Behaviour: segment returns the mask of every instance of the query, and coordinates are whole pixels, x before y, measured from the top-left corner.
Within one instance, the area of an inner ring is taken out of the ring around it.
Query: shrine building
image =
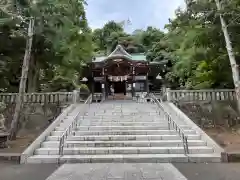
[[[156,74],[151,75],[151,64],[154,68],[158,68],[157,63],[152,63],[147,61],[145,53],[135,54],[129,54],[121,45],[117,45],[114,51],[107,56],[95,57],[88,65],[84,70],[84,75],[88,81],[87,84],[92,93],[101,93],[105,99],[111,96],[111,92],[110,88],[114,88],[114,94],[116,95],[120,94],[130,98],[135,96],[140,93],[145,93],[149,92],[152,83],[151,82],[155,78]]]

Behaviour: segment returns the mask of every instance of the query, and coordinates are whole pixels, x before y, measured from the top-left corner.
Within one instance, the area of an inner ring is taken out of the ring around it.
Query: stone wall
[[[24,106],[20,117],[21,119],[21,123],[19,126],[20,132],[19,130],[19,135],[22,136],[32,134],[36,134],[36,135],[42,132],[60,113],[62,109],[64,106],[57,104],[41,104],[36,103],[32,104],[24,104]],[[5,120],[5,125],[8,130],[10,127],[14,112],[15,104],[16,103],[10,103],[6,105],[6,107],[2,113],[4,114]]]
[[[229,101],[231,100],[227,101],[210,101],[190,102],[178,102],[177,105],[186,115],[202,128],[221,127],[228,128],[233,127],[239,124],[240,124],[240,115],[237,110],[236,103],[235,101]]]
[[[50,92],[32,93],[28,93],[24,94],[23,98],[24,106],[22,112],[20,116],[21,120],[20,121],[19,128],[20,130],[19,135],[23,135],[31,133],[37,133],[41,132],[58,116],[61,111],[61,109],[75,102],[82,103],[88,98],[89,94],[87,91],[80,90],[76,90],[72,92]],[[5,108],[0,108],[0,114],[2,113],[6,119],[5,123],[8,130],[10,127],[14,112],[16,99],[17,99],[18,93],[0,93],[0,103],[4,103]]]

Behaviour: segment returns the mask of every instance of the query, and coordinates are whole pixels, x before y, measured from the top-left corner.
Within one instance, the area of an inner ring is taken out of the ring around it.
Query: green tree
[[[34,84],[33,81],[36,81],[41,78],[47,80],[47,84],[53,82],[54,84],[54,79],[59,79],[59,77],[63,77],[75,85],[77,77],[81,72],[81,68],[92,55],[92,46],[90,29],[88,27],[83,4],[86,2],[82,1],[76,0],[71,0],[71,3],[61,0],[50,0],[44,1],[40,0],[38,1],[7,1],[1,2],[1,27],[10,27],[7,23],[13,22],[15,26],[13,29],[15,31],[9,31],[10,36],[19,36],[25,39],[26,41],[25,55],[22,67],[22,74],[19,86],[19,93],[14,116],[11,126],[11,139],[16,138],[17,129],[19,122],[19,116],[22,105],[23,92],[25,94],[27,79],[29,84]],[[39,77],[41,69],[28,74],[29,64],[31,65],[31,69],[42,68],[41,75],[43,77]],[[47,71],[52,73],[52,77],[46,77]],[[8,57],[5,50],[3,56]],[[40,56],[42,52],[45,56]],[[32,85],[30,85],[28,89],[30,90]],[[27,26],[28,32],[25,31]],[[43,59],[48,56],[47,60]]]
[[[166,41],[168,42],[168,46],[173,50],[171,54],[174,56],[173,61],[174,66],[173,66],[171,74],[176,74],[173,76],[168,77],[177,77],[179,85],[184,88],[196,89],[203,88],[222,88],[226,87],[231,88],[233,87],[233,82],[231,79],[231,68],[227,56],[227,52],[225,48],[225,42],[223,34],[221,30],[221,25],[214,2],[206,1],[189,1],[187,11],[182,11],[180,10],[176,12],[176,19],[170,21],[170,22],[167,26],[168,32],[166,35]]]

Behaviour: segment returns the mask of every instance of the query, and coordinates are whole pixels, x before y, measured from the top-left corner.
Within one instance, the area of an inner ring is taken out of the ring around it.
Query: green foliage
[[[178,83],[181,88],[193,89],[212,88],[233,88],[233,85],[231,73],[231,69],[226,51],[224,39],[219,18],[219,13],[217,12],[215,2],[207,0],[197,1],[193,1],[189,0],[188,9],[184,11],[178,10],[176,13],[176,18],[170,21],[170,23],[165,27],[169,30],[164,39],[168,42],[168,46],[172,48],[171,55],[176,58],[171,59],[174,65],[170,74],[166,76],[169,81],[173,83],[173,79],[175,80],[174,84]],[[233,38],[233,44],[238,38],[239,26],[233,30],[230,27],[230,32]],[[226,11],[231,11],[235,8],[231,9],[224,9],[223,15],[227,18],[231,18]],[[240,46],[235,44],[236,53]],[[226,2],[229,5],[237,0],[230,1]],[[171,78],[176,76],[177,78]]]
[[[160,41],[160,39],[164,37],[164,33],[161,31],[157,29],[152,27],[148,27],[146,31],[142,30],[137,30],[130,34],[127,33],[123,30],[122,23],[117,23],[113,21],[110,21],[103,26],[103,28],[94,30],[93,33],[93,40],[96,54],[104,54],[102,53],[103,51],[106,55],[107,54],[113,51],[118,44],[122,45],[128,53],[144,53],[149,49],[151,48],[153,44]]]
[[[10,0],[3,3],[0,7],[0,40],[6,43],[0,45],[0,83],[0,90],[4,91],[15,92],[17,91],[25,45],[26,32],[26,28],[29,18],[32,17],[35,19],[35,27],[32,56],[30,66],[28,81],[29,85],[34,84],[36,85],[35,90],[45,90],[45,87],[54,87],[53,89],[46,88],[50,91],[57,89],[61,89],[60,84],[65,87],[72,83],[74,77],[80,74],[82,69],[82,65],[91,59],[93,51],[91,31],[88,26],[84,8],[85,1],[81,0],[72,0],[68,1],[60,0],[38,0],[33,3],[35,1],[15,1],[17,2],[16,6]],[[62,83],[59,83],[59,79],[64,79]],[[18,10],[14,11],[15,6]],[[31,82],[35,80],[35,84]]]

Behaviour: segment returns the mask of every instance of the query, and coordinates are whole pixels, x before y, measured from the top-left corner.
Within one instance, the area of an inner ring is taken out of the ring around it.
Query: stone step
[[[161,126],[165,125],[166,126],[168,125],[167,122],[105,122],[97,121],[99,122],[84,121],[86,122],[82,122],[81,125],[97,126],[102,126],[100,125],[109,126]]]
[[[95,119],[100,117],[103,118],[107,119],[108,118],[112,119],[116,119],[120,117],[122,118],[126,118],[128,119],[136,117],[144,117],[142,118],[149,117],[159,117],[163,118],[164,117],[160,115],[162,114],[156,113],[147,113],[149,112],[142,113],[138,112],[136,113],[132,114],[134,115],[121,113],[115,114],[95,114],[78,116],[79,119],[84,119],[88,118]]]
[[[113,109],[111,109],[109,110],[104,111],[106,112],[102,111],[103,112],[95,111],[86,113],[81,115],[80,117],[89,116],[89,117],[100,116],[118,116],[120,115],[129,116],[144,115],[142,116],[151,115],[159,115],[161,112],[154,110],[156,111],[139,111],[141,110],[135,111],[137,110],[130,111],[126,111],[122,110],[124,111]]]
[[[73,130],[72,135],[77,136],[112,136],[110,135],[117,136],[139,136],[137,135],[141,136],[145,135],[149,136],[151,135],[155,136],[160,135],[178,135],[178,133],[174,130],[168,130],[148,131],[144,131],[135,130],[131,131],[74,131]],[[196,135],[196,132],[193,130],[186,130],[184,131],[186,135]]]
[[[73,134],[68,137],[68,140],[74,140],[85,141],[90,140],[88,141],[95,140],[101,140],[105,141],[118,140],[173,140],[180,139],[180,138],[178,134],[172,134],[164,135],[166,134],[160,135],[84,135],[80,135],[79,131],[74,131]],[[192,139],[192,140],[196,139],[200,139],[200,136],[195,134],[186,135],[188,136],[188,139]],[[63,132],[64,131],[56,131],[51,134],[53,136],[61,136]]]
[[[178,133],[174,130],[120,130],[122,131],[116,130],[111,130],[109,131],[79,131],[75,132],[75,135],[163,135],[176,134]],[[197,133],[193,130],[184,130],[184,133],[187,134],[195,134]],[[61,129],[60,127],[59,129]]]
[[[162,125],[152,126],[108,126],[104,125],[106,126],[80,126],[76,129],[78,130],[87,131],[98,131],[121,130],[168,130],[168,125],[164,125],[160,126]],[[191,127],[187,125],[180,125],[181,128],[185,130],[186,129],[191,129]]]
[[[56,163],[60,162],[59,160],[60,156],[58,155],[34,155],[27,158],[27,163],[31,164],[35,164],[50,163]]]
[[[160,115],[162,114],[157,113],[141,112],[134,112],[136,113],[129,114],[125,113],[111,114],[107,115],[109,114],[99,114],[83,116],[78,116],[81,118],[94,117],[92,118],[97,117],[110,118],[114,118],[112,119],[122,117],[127,118],[142,117],[162,117],[162,118],[164,117]]]
[[[78,124],[81,124],[85,122],[96,124],[97,123],[104,123],[108,124],[115,123],[121,123],[132,124],[132,123],[136,125],[143,123],[148,123],[154,125],[158,123],[161,124],[168,124],[167,120],[165,120],[158,118],[152,119],[154,118],[142,119],[137,119],[139,118],[133,119],[120,119],[122,118],[114,119],[104,119],[101,118],[97,119],[88,119],[78,120]],[[180,125],[186,125],[182,123],[184,122],[179,122]],[[63,124],[62,122],[60,125]]]
[[[27,159],[27,163],[60,163],[152,163],[183,162],[221,162],[221,158],[219,154],[192,154],[185,156],[187,155],[181,154],[126,154],[122,155],[65,155],[61,157],[58,155],[36,155],[32,156]]]
[[[123,125],[128,126],[128,124],[135,125],[135,126],[144,125],[146,124],[152,126],[156,126],[159,125],[157,124],[162,125],[160,124],[165,125],[163,124],[167,125],[168,123],[167,121],[159,119],[152,120],[148,119],[146,120],[144,119],[140,120],[136,119],[130,120],[123,120],[119,119],[113,120],[105,120],[99,119],[97,120],[84,120],[78,121],[78,124],[81,125],[86,122],[94,125],[94,124],[98,124],[100,123],[106,126],[112,125],[113,126],[112,124],[116,124],[115,126]],[[177,122],[179,126],[180,125],[182,126],[187,125],[183,122]]]
[[[87,124],[89,126],[159,126],[168,125],[168,122],[164,120],[158,119],[152,120],[148,119],[136,120],[120,120],[122,119],[114,120],[104,120],[101,119],[97,120],[84,120],[78,121],[78,125],[82,125],[80,126]],[[183,122],[175,122],[182,126],[187,125]]]
[[[164,147],[178,147],[183,146],[182,140],[178,139],[180,140],[168,140],[144,141],[70,141],[66,141],[66,147]],[[46,141],[41,144],[41,147],[55,147],[55,148],[59,146],[59,141]],[[206,146],[206,144],[204,141],[200,140],[188,140],[188,145],[191,146]]]
[[[167,121],[160,118],[150,118],[150,116],[147,120],[146,118],[140,119],[140,118],[124,119],[118,118],[114,119],[110,119],[108,118],[104,119],[100,118],[96,119],[87,119],[77,120],[80,122],[90,121],[95,123],[96,122],[102,122],[106,123],[115,122],[123,122],[127,123],[138,122],[138,123],[145,122],[154,123],[152,122],[158,123],[156,122],[163,123],[167,123]]]
[[[176,134],[178,133],[174,130],[170,130],[166,129],[168,130],[123,130],[103,131],[86,131],[76,130],[72,132],[76,134],[75,135],[81,136],[84,135],[162,135],[166,134],[167,135],[172,134]],[[185,134],[195,134],[197,133],[193,130],[184,130]],[[58,133],[52,133],[53,136],[58,136],[64,132],[62,131],[55,131]],[[63,131],[63,128],[56,128],[58,129],[62,129]]]
[[[103,112],[95,111],[87,113],[88,114],[81,115],[81,117],[88,116],[94,116],[98,115],[105,116],[111,116],[124,115],[128,116],[141,115],[158,115],[162,112],[160,110],[160,112],[156,110],[144,110],[146,111],[138,110],[127,111],[123,110],[124,111],[113,109],[109,109],[111,110],[106,110],[106,112]]]
[[[34,155],[28,158],[28,163],[63,163],[67,162],[72,163],[108,163],[119,162],[123,163],[134,162],[144,163],[148,162],[152,163],[161,162],[219,162],[221,158],[219,154],[214,154],[213,148],[207,146],[206,142],[202,141],[200,135],[188,125],[176,116],[174,116],[174,120],[184,131],[188,139],[189,150],[190,154],[185,155],[183,143],[178,133],[173,129],[169,130],[168,122],[164,117],[162,113],[159,113],[157,106],[152,104],[125,103],[123,101],[119,102],[114,102],[91,105],[87,113],[82,114],[77,118],[78,126],[73,129],[72,133],[65,142],[64,147],[64,155],[60,157],[58,154],[59,152],[60,137],[72,121],[79,109],[72,112],[55,129],[45,140],[37,150],[35,148]]]
[[[184,154],[184,147],[84,147],[80,148],[64,148],[64,150],[63,154],[66,155],[97,155],[104,154],[102,155],[113,154]],[[208,154],[213,153],[213,149],[206,146],[197,146],[193,147],[189,147],[189,153],[192,154]],[[59,149],[57,148],[40,148],[35,151],[36,156],[37,155],[58,155],[59,153]]]
[[[69,135],[68,140],[77,141],[115,141],[113,140],[117,141],[138,140],[175,140],[180,139],[180,136],[176,134],[177,135],[108,135],[90,136],[78,136],[76,131],[76,135],[70,136]],[[185,135],[187,136],[189,140],[198,140],[200,139],[200,135]]]
[[[75,128],[75,131],[106,131],[108,132],[112,130],[115,131],[131,131],[144,130],[148,131],[150,130],[154,131],[163,130],[168,130],[168,125],[152,126],[89,126],[83,125],[81,126],[77,126],[79,127]],[[57,127],[56,126],[55,131],[52,132],[51,135],[56,134],[62,134],[68,126],[64,127]],[[191,130],[191,127],[187,126],[182,126],[182,129],[185,130]]]
[[[78,131],[110,131],[112,130],[117,131],[121,131],[128,130],[126,131],[137,130],[168,130],[168,126],[164,125],[165,126],[149,127],[151,126],[146,127],[146,126],[114,126],[88,126],[82,125],[77,127],[73,130]],[[60,134],[63,133],[65,131],[66,127],[56,127],[54,131],[50,134],[52,135],[55,134]],[[56,133],[54,132],[58,132],[59,133]],[[188,129],[190,129],[189,127]]]

